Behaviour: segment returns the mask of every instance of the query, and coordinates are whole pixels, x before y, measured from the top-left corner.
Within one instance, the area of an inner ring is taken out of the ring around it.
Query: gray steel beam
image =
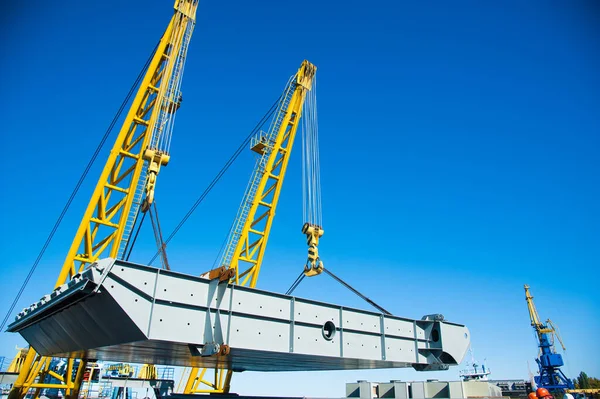
[[[432,315],[416,320],[393,316],[238,286],[198,277],[110,259],[102,259],[71,281],[22,311],[7,331],[18,332],[42,355],[185,366],[208,367],[225,367],[238,371],[286,371],[413,367],[418,370],[442,370],[461,362],[469,345],[469,332],[465,326],[444,321],[442,315]],[[230,347],[229,353],[222,352],[223,344]]]

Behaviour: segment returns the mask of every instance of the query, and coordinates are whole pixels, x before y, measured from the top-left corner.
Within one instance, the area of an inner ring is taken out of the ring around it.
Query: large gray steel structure
[[[237,371],[289,371],[413,367],[418,370],[441,370],[461,362],[469,345],[469,332],[465,326],[444,321],[442,315],[432,315],[416,320],[386,315],[228,284],[226,279],[207,279],[107,258],[99,261],[84,272],[21,312],[7,330],[20,333],[41,355],[142,363],[218,368],[223,367]]]

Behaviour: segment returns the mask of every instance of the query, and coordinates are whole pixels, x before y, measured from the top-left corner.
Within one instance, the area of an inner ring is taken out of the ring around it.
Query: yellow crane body
[[[168,162],[168,147],[173,120],[172,116],[178,109],[181,96],[179,92],[187,48],[193,30],[198,0],[176,0],[174,6],[175,11],[154,53],[109,155],[55,283],[55,287],[60,287],[101,257],[119,258],[123,255],[139,207],[147,207],[153,200],[157,174],[161,166]],[[10,399],[22,399],[30,389],[35,389],[34,398],[38,397],[42,388],[54,388],[65,389],[66,397],[77,398],[87,363],[81,359],[74,379],[75,359],[69,359],[65,375],[60,375],[49,369],[51,358],[40,356],[31,347],[21,364],[20,372],[9,395]],[[58,384],[43,383],[48,374],[59,380]]]

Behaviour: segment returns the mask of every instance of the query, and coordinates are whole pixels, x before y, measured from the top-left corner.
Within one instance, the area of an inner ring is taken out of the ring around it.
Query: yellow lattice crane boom
[[[16,347],[17,353],[9,365],[6,371],[9,373],[19,373],[21,369],[23,363],[26,357],[28,350],[27,348],[20,348]]]
[[[317,67],[305,60],[284,91],[279,108],[267,134],[261,134],[252,141],[252,150],[260,155],[243,201],[222,261],[222,265],[235,269],[234,283],[251,287],[256,285],[269,236],[285,174],[299,124],[307,91],[311,89]]]
[[[529,290],[531,288],[527,285],[524,285],[525,292],[526,296],[526,301],[528,306],[528,310],[530,315],[531,324],[538,336],[538,340],[542,340],[542,334],[553,333],[554,331],[553,329],[549,328],[543,323],[541,321],[534,303],[533,298]]]
[[[55,286],[59,287],[101,257],[121,258],[125,252],[138,210],[146,211],[153,202],[156,179],[161,167],[168,163],[170,142],[174,124],[174,116],[180,105],[182,76],[188,47],[194,27],[198,0],[175,0],[174,14],[153,55],[110,153],[59,274]],[[77,398],[87,363],[81,360],[74,379],[72,376],[76,365],[74,359],[70,359],[64,375],[60,375],[49,369],[51,359],[38,355],[31,347],[22,363],[20,373],[9,395],[10,399],[22,399],[32,387],[37,398],[42,388],[54,388],[65,389],[67,397]],[[43,382],[48,374],[60,382],[53,384]]]
[[[264,255],[295,137],[302,115],[304,102],[308,92],[312,89],[317,67],[305,60],[301,65],[297,73],[291,78],[283,92],[278,108],[271,122],[268,132],[261,132],[251,140],[251,150],[256,152],[259,156],[236,217],[220,265],[235,271],[231,283],[252,287],[256,286]],[[224,369],[215,369],[212,381],[205,379],[208,369],[192,368],[184,390],[184,394],[199,393],[225,393],[229,391],[232,371]]]

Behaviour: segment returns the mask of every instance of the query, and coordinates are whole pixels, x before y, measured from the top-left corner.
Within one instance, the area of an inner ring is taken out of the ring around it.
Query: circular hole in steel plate
[[[335,335],[336,329],[335,325],[332,321],[328,321],[326,322],[325,322],[322,328],[322,333],[324,338],[329,341],[333,339]]]

